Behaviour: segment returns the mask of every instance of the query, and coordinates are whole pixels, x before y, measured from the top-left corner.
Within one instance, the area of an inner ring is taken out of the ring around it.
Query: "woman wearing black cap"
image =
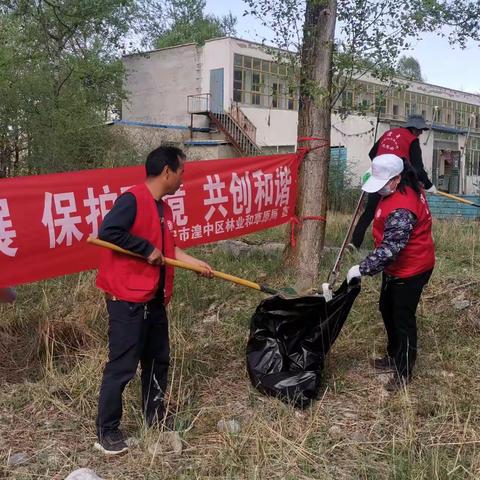
[[[370,150],[369,155],[371,159],[384,154],[393,154],[407,160],[416,172],[418,179],[423,185],[424,189],[430,193],[435,193],[438,191],[429,178],[427,173],[424,168],[419,138],[422,133],[429,128],[421,115],[410,115],[403,127],[396,128],[389,130],[383,134]],[[373,220],[373,216],[380,197],[375,193],[370,193],[367,198],[367,202],[364,211],[358,221],[353,233],[350,248],[354,250],[360,248],[363,242],[366,230]]]

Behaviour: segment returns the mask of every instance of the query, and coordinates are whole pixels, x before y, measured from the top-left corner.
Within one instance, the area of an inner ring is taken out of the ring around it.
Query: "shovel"
[[[214,277],[218,278],[240,285],[271,295],[280,295],[286,297],[297,296],[297,292],[292,289],[278,290],[270,287],[266,285],[257,283],[215,270],[213,272]],[[87,242],[97,246],[100,246],[114,251],[145,260],[145,257],[130,251],[124,249],[114,244],[92,237],[88,237]],[[199,273],[204,272],[204,269],[188,263],[165,257],[165,264],[175,267],[190,270]]]
[[[456,201],[479,208],[480,208],[480,205],[473,202],[451,194],[436,190],[438,191],[434,194],[436,195],[440,195]]]
[[[332,290],[336,282],[337,281],[341,263],[344,254],[349,241],[357,219],[358,214],[362,205],[363,200],[366,196],[366,192],[362,191],[361,195],[359,199],[350,224],[345,237],[338,254],[334,265],[328,277],[327,282]],[[322,286],[325,292],[325,287]]]

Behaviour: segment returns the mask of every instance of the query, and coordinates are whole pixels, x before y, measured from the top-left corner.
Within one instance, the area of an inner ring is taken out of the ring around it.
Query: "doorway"
[[[456,150],[435,149],[433,153],[433,180],[438,189],[448,193],[458,194],[460,187],[460,151]]]
[[[211,99],[210,110],[215,113],[224,113],[224,68],[210,70],[210,89]]]

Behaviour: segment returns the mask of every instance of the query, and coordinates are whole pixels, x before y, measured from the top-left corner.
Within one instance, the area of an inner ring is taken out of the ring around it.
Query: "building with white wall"
[[[122,105],[122,120],[218,129],[237,150],[249,154],[293,151],[296,147],[298,112],[297,92],[284,65],[262,45],[241,39],[228,37],[209,40],[202,46],[190,44],[126,56],[123,60],[127,70],[126,88],[129,99]],[[433,128],[420,137],[425,166],[437,187],[453,193],[475,194],[480,190],[480,96],[419,82],[399,80],[394,84],[386,85],[373,78],[365,77],[343,93],[333,109],[332,120],[331,145],[341,150],[346,161],[346,170],[354,183],[358,183],[363,172],[370,166],[368,153],[375,139],[390,128],[401,125],[409,114],[416,113],[423,115]],[[203,132],[203,141],[197,132],[192,138],[208,143],[211,136]]]

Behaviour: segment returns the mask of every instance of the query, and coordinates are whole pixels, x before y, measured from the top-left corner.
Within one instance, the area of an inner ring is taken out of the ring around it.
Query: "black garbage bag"
[[[325,357],[341,331],[355,299],[360,291],[360,283],[348,286],[346,280],[334,294],[333,299],[327,303],[321,295],[287,299],[277,295],[263,300],[257,308],[251,320],[250,334],[246,349],[247,370],[254,387],[264,394],[274,396],[299,408],[305,408],[316,398],[320,389]]]

